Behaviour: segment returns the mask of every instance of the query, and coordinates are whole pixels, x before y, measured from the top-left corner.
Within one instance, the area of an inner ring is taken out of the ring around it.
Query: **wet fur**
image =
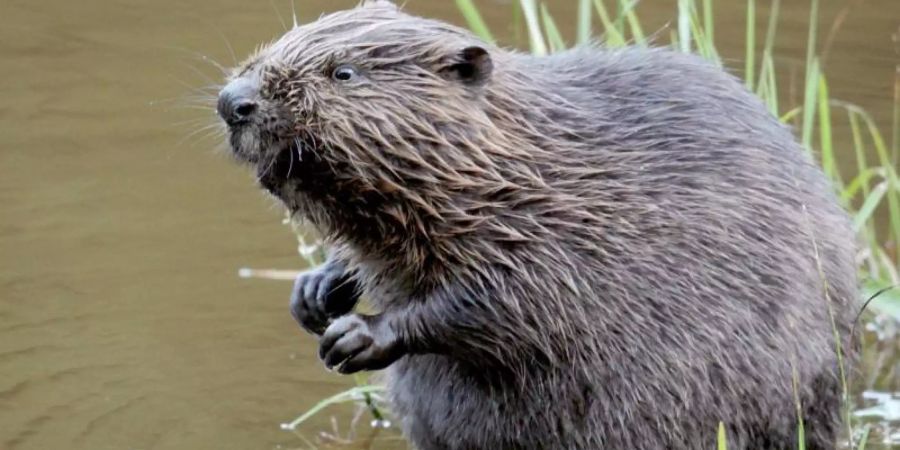
[[[404,345],[404,355],[389,368],[389,392],[405,433],[419,449],[713,449],[717,424],[724,421],[730,449],[795,448],[798,400],[810,449],[833,448],[839,426],[840,382],[829,310],[845,342],[856,297],[853,233],[825,178],[791,135],[739,81],[706,61],[664,49],[583,47],[542,58],[499,49],[447,24],[406,15],[385,2],[372,2],[296,28],[249,60],[236,75],[258,77],[270,120],[235,148],[260,168],[261,183],[325,235],[332,254],[374,302]],[[491,63],[476,78],[460,77],[455,68],[471,45],[486,49]],[[329,78],[334,66],[355,63],[363,76],[344,86]]]

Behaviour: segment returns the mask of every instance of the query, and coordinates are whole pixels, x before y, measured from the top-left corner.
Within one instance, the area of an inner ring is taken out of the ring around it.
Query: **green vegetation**
[[[854,227],[865,246],[860,250],[861,272],[865,297],[894,285],[900,285],[897,261],[900,256],[900,181],[897,170],[900,141],[900,80],[898,75],[890,145],[871,116],[859,106],[831,98],[822,56],[817,51],[819,10],[819,0],[810,0],[809,26],[801,102],[797,105],[784,105],[785,93],[778,85],[778,65],[774,53],[781,0],[772,0],[761,50],[757,46],[756,0],[747,0],[746,39],[743,74],[747,88],[756,93],[778,118],[794,126],[804,147],[813,154],[833,183],[842,201],[852,214]],[[574,44],[581,45],[591,42],[595,24],[605,46],[618,47],[629,45],[665,45],[665,31],[648,34],[642,27],[636,10],[637,0],[579,0],[575,22]],[[672,29],[668,30],[669,46],[683,52],[693,52],[720,65],[724,64],[714,42],[713,0],[678,0]],[[524,27],[531,52],[538,55],[561,51],[569,47],[548,7],[537,0],[518,0],[514,6],[515,27]],[[365,385],[366,380],[358,378],[358,386],[321,402],[288,426],[292,429],[326,406],[341,401],[354,401],[368,406],[377,419],[383,415],[373,398],[380,399],[379,388]],[[473,32],[493,43],[495,38],[483,20],[474,0],[456,0],[457,6]],[[871,309],[900,319],[900,293],[888,291],[869,305]],[[718,430],[718,449],[727,449],[726,425],[720,423]],[[866,426],[857,437],[859,450],[865,447],[869,430]],[[844,142],[851,142],[852,151],[835,151]],[[837,129],[842,129],[845,124],[850,136],[835,135]],[[803,436],[802,420],[798,428],[798,436]]]

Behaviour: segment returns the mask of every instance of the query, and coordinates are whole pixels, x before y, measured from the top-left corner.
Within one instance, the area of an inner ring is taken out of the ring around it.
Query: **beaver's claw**
[[[321,335],[328,325],[331,319],[345,315],[351,311],[359,299],[359,294],[356,282],[348,275],[340,264],[328,262],[320,266],[300,274],[295,282],[291,298],[291,311],[293,316],[304,329],[316,335]]]
[[[391,328],[383,316],[362,316],[355,314],[350,314],[335,320],[327,329],[321,339],[319,353],[327,368],[336,370],[341,373],[348,374],[364,370],[377,370],[385,368],[402,356],[404,352],[397,335]]]

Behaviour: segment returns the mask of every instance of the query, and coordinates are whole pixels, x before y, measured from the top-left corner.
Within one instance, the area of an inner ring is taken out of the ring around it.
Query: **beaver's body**
[[[311,220],[329,239],[333,277],[300,278],[294,311],[307,328],[320,331],[327,324],[321,311],[332,299],[308,286],[349,275],[384,312],[374,316],[345,315],[330,324],[321,341],[325,363],[345,372],[389,366],[390,393],[406,434],[419,449],[713,449],[718,422],[724,422],[730,449],[796,448],[798,407],[803,416],[808,449],[833,448],[839,425],[840,382],[834,328],[846,344],[856,295],[853,237],[847,220],[823,176],[784,127],[733,77],[697,58],[663,50],[583,48],[547,57],[526,56],[487,46],[459,29],[409,16],[380,2],[299,27],[250,62],[241,77],[260,79],[260,108],[289,122],[296,141],[269,125],[234,130],[237,154],[257,154],[263,183],[293,210]],[[353,76],[343,80],[342,64],[352,64]],[[339,67],[312,75],[329,62]]]

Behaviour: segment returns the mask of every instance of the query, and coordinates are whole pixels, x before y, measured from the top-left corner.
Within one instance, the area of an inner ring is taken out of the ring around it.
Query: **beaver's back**
[[[435,448],[588,448],[602,444],[610,448],[710,448],[718,421],[726,423],[732,448],[780,448],[792,445],[796,431],[795,376],[810,448],[828,448],[837,430],[840,385],[831,318],[846,343],[856,292],[853,233],[826,179],[786,129],[736,79],[700,59],[664,50],[631,49],[618,51],[580,49],[549,57],[511,56],[506,74],[497,74],[495,84],[513,76],[531,91],[521,95],[534,109],[526,118],[545,136],[533,165],[553,191],[555,204],[523,202],[496,212],[503,222],[542,237],[522,246],[502,245],[507,257],[526,266],[513,284],[481,302],[508,301],[533,310],[534,323],[518,324],[559,350],[549,365],[539,364],[511,386],[498,386],[466,369],[468,361],[435,356],[412,356],[394,367],[393,386],[399,411],[412,417],[434,417],[437,411],[455,411],[425,424],[414,421],[410,433],[436,439]],[[561,409],[550,424],[540,419],[544,408]],[[536,447],[525,445],[543,436],[556,436]],[[520,444],[504,439],[526,427],[534,432],[519,431]],[[422,399],[414,393],[423,388],[434,394]]]
[[[791,134],[737,79],[698,57],[659,49],[634,48],[615,51],[580,49],[546,58],[530,59],[544,79],[541,87],[568,101],[545,104],[545,116],[557,120],[535,122],[545,130],[551,150],[541,165],[542,176],[568,204],[573,214],[566,218],[564,209],[553,208],[552,221],[558,234],[552,245],[567,245],[574,255],[583,255],[584,268],[595,268],[602,278],[621,284],[621,276],[663,270],[673,282],[672,271],[694,270],[682,276],[696,285],[702,274],[710,277],[703,286],[714,292],[746,292],[744,307],[769,319],[784,312],[794,327],[820,329],[831,339],[830,317],[822,289],[829,284],[839,327],[844,331],[857,299],[853,235],[848,216],[840,206],[828,180]],[[606,276],[612,266],[620,269],[615,278]]]

